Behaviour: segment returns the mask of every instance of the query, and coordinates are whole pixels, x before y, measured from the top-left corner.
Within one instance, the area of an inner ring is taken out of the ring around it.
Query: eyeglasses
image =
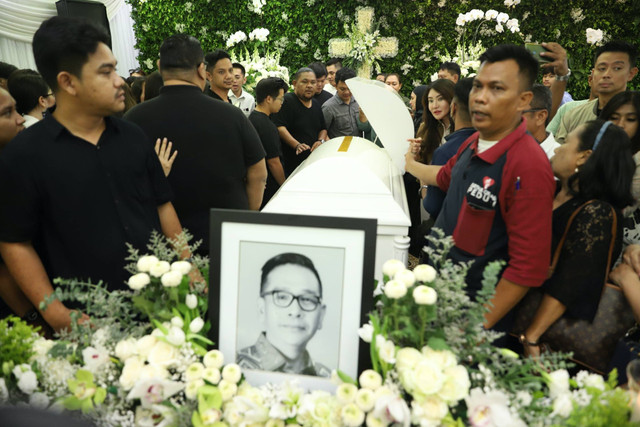
[[[315,310],[321,304],[321,300],[319,297],[307,295],[300,295],[296,296],[286,291],[273,290],[275,291],[268,292],[261,294],[261,298],[268,295],[272,295],[274,305],[282,308],[286,308],[290,306],[294,300],[297,300],[299,307],[304,311],[310,312]]]
[[[47,97],[54,96],[53,92],[50,92],[44,95],[45,99]]]
[[[531,108],[533,109],[524,110],[523,113],[530,113],[538,111],[547,110],[544,108]]]

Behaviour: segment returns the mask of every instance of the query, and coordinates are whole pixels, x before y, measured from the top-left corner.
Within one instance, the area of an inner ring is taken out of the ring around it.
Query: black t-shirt
[[[110,289],[123,289],[129,274],[124,270],[127,242],[144,252],[152,230],[161,230],[157,207],[171,200],[172,194],[157,157],[148,139],[138,126],[109,116],[105,119],[106,127],[96,145],[73,135],[49,114],[41,121],[22,132],[7,145],[0,156],[0,242],[32,242],[50,278],[57,277],[102,280],[108,283]]]
[[[320,94],[313,95],[315,96],[313,97],[319,104],[321,106],[327,101],[333,97],[333,95],[329,92],[325,90],[321,90]]]
[[[269,117],[265,114],[254,109],[248,118],[259,135],[263,147],[266,153],[265,159],[281,158],[282,154],[279,135],[277,128],[273,123]],[[268,175],[267,182],[263,198],[263,207],[275,193],[279,187],[279,185],[268,168]]]
[[[230,104],[216,101],[208,97],[196,86],[185,85],[163,86],[158,97],[136,106],[125,115],[125,119],[138,124],[153,141],[166,136],[178,153],[168,179],[175,194],[174,205],[182,225],[194,235],[195,241],[202,239],[201,253],[207,253],[209,245],[209,208],[248,209],[248,201],[244,181],[248,167],[262,160],[265,154],[258,135],[241,110]]]
[[[224,101],[218,94],[211,90],[212,89],[208,86],[207,86],[204,91],[204,93],[213,99],[219,100],[219,101],[231,103],[231,102],[227,97],[227,101]]]
[[[294,93],[287,93],[284,97],[284,101],[280,112],[272,116],[272,120],[277,127],[285,126],[288,131],[298,142],[307,144],[310,148],[318,139],[318,136],[321,131],[326,129],[324,118],[321,107],[317,101],[313,99],[311,107],[307,108],[298,98]],[[283,141],[281,141],[284,163],[285,174],[288,176],[294,171],[297,166],[309,156],[311,150],[307,150],[296,156],[295,150]]]

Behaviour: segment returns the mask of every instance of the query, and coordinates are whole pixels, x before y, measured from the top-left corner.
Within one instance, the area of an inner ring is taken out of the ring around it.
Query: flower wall
[[[472,40],[476,27],[473,22],[464,27],[455,26],[459,16],[478,8],[483,11],[495,10],[517,20],[520,32],[513,33],[506,28],[501,33],[496,30],[496,25],[483,25],[478,32],[477,41],[486,46],[507,42],[521,44],[526,42],[558,41],[570,52],[572,75],[568,90],[578,99],[588,96],[586,76],[592,65],[595,46],[589,43],[598,39],[601,31],[604,39],[623,39],[637,43],[640,26],[640,2],[632,0],[603,0],[599,2],[584,0],[570,0],[560,3],[554,0],[286,0],[126,0],[132,5],[140,64],[149,71],[155,67],[158,49],[164,38],[178,31],[187,32],[199,38],[205,50],[224,47],[229,36],[238,31],[249,33],[252,29],[262,27],[271,31],[267,43],[269,50],[281,53],[280,63],[289,68],[292,75],[297,68],[318,60],[328,60],[329,39],[345,37],[344,25],[354,23],[357,7],[370,6],[375,10],[374,25],[383,37],[397,37],[399,41],[398,54],[392,58],[383,58],[380,63],[383,72],[399,72],[406,81],[403,90],[407,96],[414,85],[430,81],[430,76],[437,71],[441,56],[448,54],[454,56],[461,30],[466,28],[466,37]],[[630,88],[640,89],[640,79],[636,78]]]

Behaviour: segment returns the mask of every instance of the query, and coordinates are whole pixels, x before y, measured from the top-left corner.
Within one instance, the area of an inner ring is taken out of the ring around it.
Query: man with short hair
[[[0,61],[0,88],[7,89],[7,83],[8,79],[12,72],[16,71],[17,67],[11,64]]]
[[[376,75],[376,80],[381,82],[384,83],[386,79],[387,75],[387,73],[380,73]]]
[[[342,63],[340,59],[336,58],[333,58],[327,61],[325,65],[327,70],[327,82],[325,85],[324,89],[333,95],[335,94],[336,90],[335,75],[338,70],[342,68]]]
[[[202,49],[199,40],[183,33],[167,38],[160,47],[159,69],[165,83],[158,97],[138,105],[126,113],[125,119],[139,125],[151,139],[166,138],[171,141],[178,154],[168,179],[175,194],[175,207],[186,229],[193,234],[195,239],[205,242],[198,250],[204,255],[208,254],[209,234],[209,213],[211,208],[242,209],[258,210],[261,205],[267,173],[264,158],[265,154],[257,134],[243,113],[237,108],[227,103],[215,101],[203,94],[206,74]],[[226,58],[218,61],[214,69],[218,69],[219,64],[230,60]]]
[[[407,171],[430,185],[436,185],[448,193],[434,227],[453,237],[455,244],[446,256],[454,262],[472,262],[466,277],[467,291],[473,299],[482,287],[482,274],[488,263],[499,260],[506,261],[506,266],[495,289],[495,294],[488,306],[484,326],[506,332],[511,327],[512,309],[524,296],[530,287],[539,287],[547,277],[550,256],[551,236],[551,218],[555,184],[549,161],[537,143],[526,131],[526,124],[522,119],[522,113],[528,106],[532,97],[531,88],[538,74],[538,63],[523,46],[501,45],[488,49],[480,58],[481,64],[469,96],[469,106],[472,124],[478,131],[466,140],[455,155],[444,166],[424,165],[416,161],[411,149],[406,155]]]
[[[385,84],[389,86],[399,93],[402,87],[402,81],[400,75],[397,73],[390,73],[386,76],[385,80]]]
[[[307,67],[298,69],[293,78],[294,92],[285,94],[283,106],[280,112],[272,116],[272,120],[278,128],[282,146],[285,174],[287,178],[309,154],[327,138],[326,126],[320,105],[313,99],[316,89],[316,79],[313,70]]]
[[[242,110],[246,117],[250,117],[249,116],[255,107],[255,97],[244,90],[243,86],[247,80],[245,67],[239,63],[232,63],[233,71],[233,81],[232,86],[228,93],[228,98],[232,104]]]
[[[529,105],[523,112],[523,116],[527,122],[527,131],[534,137],[549,159],[554,155],[555,149],[561,145],[556,142],[552,133],[545,130],[549,122],[549,116],[552,105],[552,99],[551,92],[546,86],[537,83],[532,86],[533,96]]]
[[[270,116],[279,112],[284,101],[284,96],[288,89],[288,85],[280,78],[274,77],[270,77],[261,80],[256,87],[256,97],[258,104],[249,117],[249,119],[259,136],[266,154],[265,158],[268,171],[268,175],[261,208],[268,202],[285,180],[285,174],[281,159],[282,155],[279,132],[277,128],[270,119]]]
[[[174,238],[183,231],[171,201],[172,193],[152,144],[139,127],[111,116],[124,109],[124,81],[116,72],[117,61],[109,48],[109,37],[102,29],[82,20],[65,17],[53,17],[43,22],[33,37],[33,51],[38,70],[56,96],[56,109],[38,124],[22,132],[7,145],[0,156],[0,246],[0,252],[15,281],[51,327],[58,331],[71,325],[70,309],[57,299],[42,311],[39,304],[53,292],[52,280],[57,277],[106,282],[109,289],[124,289],[129,274],[124,270],[128,244],[144,251],[153,230],[162,231],[167,237]]]
[[[55,105],[55,97],[50,89],[40,74],[33,70],[25,69],[15,71],[10,77],[8,83],[9,91],[16,101],[16,108],[19,114],[23,116],[25,120],[24,126],[28,127],[43,119],[43,113],[49,108]]]
[[[555,81],[556,80],[556,76],[552,67],[546,67],[542,69],[542,84],[546,87],[550,89]],[[565,91],[564,92],[560,105],[561,106],[567,103],[573,101],[572,95]]]
[[[228,93],[232,88],[234,80],[234,71],[230,55],[225,51],[220,49],[207,53],[204,60],[206,64],[206,77],[209,83],[209,87],[204,93],[215,99],[225,102],[231,102],[228,97]]]
[[[319,104],[321,106],[327,101],[332,98],[333,94],[324,89],[326,77],[327,77],[327,70],[325,66],[320,62],[314,62],[309,65],[309,68],[313,70],[316,76],[316,85],[314,98]]]
[[[437,72],[438,79],[447,79],[455,83],[457,83],[460,78],[461,72],[460,66],[456,63],[452,62],[443,62],[440,66],[438,73]]]
[[[599,94],[597,98],[573,109],[565,114],[554,138],[560,143],[564,143],[566,136],[581,124],[597,118],[610,99],[617,94],[626,90],[628,82],[632,81],[638,72],[636,65],[637,49],[629,43],[622,41],[611,41],[596,49],[593,72],[593,89]],[[546,66],[555,68],[556,79],[552,90],[564,91],[571,72],[568,67],[566,51],[556,43],[547,43],[543,45],[551,52],[544,52],[540,54],[555,60]]]
[[[327,127],[328,137],[331,139],[342,136],[359,136],[361,132],[358,130],[359,105],[353,98],[350,90],[346,83],[347,80],[356,77],[355,71],[349,68],[343,68],[337,71],[335,78],[337,93],[322,106],[325,123]]]
[[[4,146],[15,137],[18,133],[24,129],[25,120],[18,112],[16,106],[16,102],[8,91],[4,88],[0,88],[0,153]]]
[[[331,370],[320,363],[314,362],[306,349],[308,343],[322,326],[327,307],[322,303],[323,291],[321,277],[309,257],[296,253],[283,253],[270,258],[262,268],[258,306],[258,311],[262,318],[263,331],[255,345],[239,350],[236,356],[236,362],[241,368],[326,377],[331,376]]]

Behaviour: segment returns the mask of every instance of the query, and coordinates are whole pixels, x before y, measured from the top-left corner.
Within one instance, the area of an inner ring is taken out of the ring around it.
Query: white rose
[[[407,291],[407,286],[403,283],[395,280],[391,280],[386,283],[384,288],[384,292],[387,297],[391,299],[397,299],[401,298],[406,295]]]
[[[415,401],[412,402],[412,423],[416,425],[425,426],[439,426],[441,420],[449,413],[447,404],[441,399],[435,396],[428,396],[419,402]]]
[[[394,277],[397,272],[406,269],[405,265],[402,261],[393,259],[386,261],[383,265],[383,273],[390,278]]]
[[[30,365],[26,364],[21,364],[16,366],[15,366],[12,372],[17,379],[19,380],[21,377],[25,372],[29,372],[32,370]]]
[[[136,348],[137,352],[141,357],[146,359],[151,349],[155,344],[157,340],[154,336],[148,335],[137,340],[136,344]]]
[[[573,403],[571,399],[571,395],[568,393],[560,395],[556,397],[553,403],[553,412],[551,413],[551,417],[557,415],[561,417],[566,418],[570,415],[573,409]]]
[[[180,328],[173,326],[169,330],[166,338],[169,343],[177,347],[181,346],[185,343],[186,337],[184,331]]]
[[[358,406],[353,403],[349,403],[342,408],[340,412],[341,417],[343,425],[347,427],[356,427],[361,426],[365,419],[365,414]]]
[[[218,384],[221,378],[221,374],[218,368],[208,367],[203,370],[202,378],[212,384]]]
[[[123,361],[136,354],[137,351],[136,346],[136,340],[132,338],[128,338],[118,342],[115,348],[115,354],[117,358]]]
[[[560,395],[568,393],[570,389],[569,379],[569,375],[567,371],[563,369],[549,373],[551,374],[548,375],[549,381],[550,398],[554,399]]]
[[[364,371],[363,371],[359,378],[359,382],[361,387],[368,389],[375,390],[382,385],[382,378],[380,374],[373,370],[369,369]],[[399,359],[399,355],[398,353],[397,359]]]
[[[218,383],[218,388],[221,393],[223,402],[230,400],[236,394],[237,390],[237,386],[235,383],[231,383],[223,379]]]
[[[182,281],[183,276],[180,272],[176,271],[170,271],[163,274],[162,273],[161,282],[164,287],[175,287],[179,286]]]
[[[365,388],[359,389],[355,397],[355,403],[362,411],[367,412],[371,411],[375,405],[375,394],[373,390]]]
[[[157,341],[155,345],[151,349],[149,353],[147,358],[150,364],[153,364],[164,367],[168,367],[176,363],[179,354],[177,349],[173,346],[163,341]]]
[[[189,330],[193,333],[197,333],[201,331],[204,325],[204,322],[202,318],[198,317],[195,317],[191,322],[189,326]]]
[[[23,372],[19,379],[18,384],[17,384],[19,388],[23,393],[28,394],[32,394],[36,389],[38,385],[37,375],[32,371],[26,371],[28,372]]]
[[[185,303],[189,309],[194,309],[196,308],[198,303],[197,296],[193,294],[189,294],[186,296]]]
[[[457,359],[455,355],[451,351],[445,350],[434,350],[428,346],[424,346],[422,349],[422,353],[427,359],[432,361],[443,369],[457,365]]]
[[[446,378],[441,369],[437,364],[428,359],[420,360],[413,371],[416,388],[422,395],[427,396],[439,392],[443,385]]]
[[[191,264],[187,261],[177,261],[172,263],[170,267],[172,271],[176,271],[182,274],[182,275],[186,275],[189,274],[192,268]]]
[[[358,389],[355,385],[348,383],[342,383],[337,387],[336,392],[336,397],[341,404],[347,404],[353,402],[356,396]]]
[[[399,349],[396,356],[396,365],[398,370],[409,369],[413,369],[422,358],[422,354],[417,349],[409,347]]]
[[[138,380],[159,379],[165,379],[169,377],[169,372],[163,367],[159,365],[155,364],[149,364],[142,366],[139,372]]]
[[[222,370],[222,376],[223,380],[229,383],[235,384],[239,382],[242,375],[241,369],[238,364],[233,363],[225,366]]]
[[[222,367],[224,363],[224,357],[222,353],[218,350],[212,350],[207,352],[203,358],[203,362],[205,367],[218,369]]]
[[[139,273],[134,275],[129,278],[128,283],[129,288],[133,290],[139,290],[147,286],[150,282],[150,278],[148,274],[143,272],[144,273]]]
[[[204,364],[197,362],[188,366],[185,372],[185,378],[187,382],[194,381],[203,378],[204,373],[205,369]]]
[[[431,282],[436,279],[437,272],[431,265],[421,264],[416,266],[413,270],[413,272],[417,281],[426,283]]]
[[[396,359],[395,358],[396,348],[395,350],[395,345],[392,341],[388,340],[388,341],[384,340],[382,344],[378,345],[378,353],[380,358],[385,362],[390,364],[394,364]]]
[[[170,265],[168,262],[164,261],[157,261],[155,264],[151,265],[150,269],[149,270],[150,275],[154,276],[155,277],[160,277],[164,274],[170,271]]]
[[[29,406],[31,406],[40,409],[45,409],[49,406],[50,400],[48,396],[44,393],[40,392],[36,392],[31,395],[29,399]]]
[[[182,318],[178,316],[174,316],[170,321],[170,325],[179,328],[183,328],[184,324],[184,322]]]
[[[187,383],[184,391],[186,399],[192,400],[196,399],[198,390],[203,386],[205,385],[205,384],[204,380],[200,379],[193,381]]]
[[[438,394],[442,399],[450,403],[455,403],[468,396],[470,385],[469,375],[465,367],[459,365],[446,368],[444,372],[446,379],[441,389]]]
[[[596,388],[602,391],[604,391],[605,387],[605,383],[603,377],[599,375],[595,374],[590,374],[585,378],[584,383],[586,387],[591,387]]]
[[[373,331],[374,331],[373,327],[371,323],[367,323],[358,329],[358,334],[363,341],[369,343],[372,341]]]
[[[49,340],[44,338],[38,338],[33,344],[32,349],[36,356],[46,356],[49,351],[55,343],[53,340]]]
[[[409,288],[415,284],[416,278],[413,272],[409,270],[402,270],[398,272],[397,272],[395,276],[394,275],[394,280],[402,283],[408,288]]]
[[[140,258],[137,263],[137,267],[138,271],[143,272],[149,272],[152,266],[156,265],[159,261],[159,260],[156,256],[150,255],[145,255]],[[153,68],[153,66],[149,66],[148,68]]]
[[[413,290],[412,295],[416,304],[421,305],[434,305],[437,301],[437,292],[432,288],[428,286],[424,285],[419,285]]]

